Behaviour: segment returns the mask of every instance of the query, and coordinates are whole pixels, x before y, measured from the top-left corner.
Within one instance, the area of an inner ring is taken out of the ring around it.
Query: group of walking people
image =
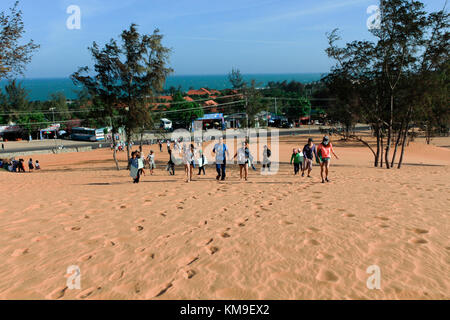
[[[320,164],[321,172],[322,183],[330,182],[329,177],[329,170],[331,162],[331,155],[334,155],[338,160],[339,158],[335,153],[331,142],[328,136],[325,136],[320,144],[316,147],[312,138],[308,138],[308,142],[302,149],[298,149],[294,148],[293,151],[290,162],[291,165],[294,164],[294,175],[298,175],[301,172],[302,177],[304,177],[307,171],[307,177],[311,179],[311,173],[313,169],[313,163],[314,157],[319,166]]]
[[[335,152],[328,136],[325,136],[320,144],[316,146],[312,138],[308,138],[308,143],[302,148],[294,148],[291,158],[290,163],[294,165],[294,175],[301,174],[303,178],[306,172],[308,178],[311,178],[311,173],[313,169],[313,164],[314,158],[320,166],[321,172],[322,183],[329,182],[329,171],[332,155],[339,159]],[[176,151],[181,156],[185,171],[185,181],[189,182],[193,181],[194,171],[198,167],[198,175],[206,175],[205,167],[209,163],[198,142],[196,148],[193,142],[188,145],[179,141],[174,141],[174,148],[171,147],[171,141],[167,141],[167,151],[169,155],[169,159],[166,168],[170,175],[175,175],[175,164],[173,151]],[[145,174],[145,169],[147,165],[152,176],[156,167],[155,160],[155,154],[152,149],[147,157],[143,157],[139,151],[134,151],[129,163],[130,173],[134,183],[139,183],[141,175]],[[248,181],[249,167],[256,171],[254,163],[254,158],[251,153],[248,140],[241,143],[241,145],[231,160],[237,159],[240,171],[240,180]],[[212,151],[215,155],[216,169],[216,180],[224,181],[226,177],[227,160],[230,159],[229,149],[221,137],[214,147]],[[262,172],[271,171],[271,150],[265,144],[263,153]],[[161,152],[162,152],[162,141],[157,141]]]

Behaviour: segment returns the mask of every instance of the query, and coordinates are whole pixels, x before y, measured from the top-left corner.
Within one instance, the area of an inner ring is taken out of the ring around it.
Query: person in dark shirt
[[[317,160],[317,151],[312,138],[308,138],[308,144],[305,145],[303,149],[304,160],[304,164],[302,170],[302,177],[304,177],[305,171],[308,170],[308,178],[312,177],[310,176],[313,166],[313,160],[314,156]]]

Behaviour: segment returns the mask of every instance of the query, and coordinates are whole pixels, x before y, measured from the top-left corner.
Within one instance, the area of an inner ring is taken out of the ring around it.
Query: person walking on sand
[[[172,150],[170,149],[168,150],[169,156],[169,160],[167,164],[167,168],[166,170],[168,171],[170,175],[175,175],[175,164],[172,158]]]
[[[313,168],[313,159],[315,156],[316,160],[318,159],[317,154],[316,146],[315,145],[312,138],[308,138],[308,143],[304,146],[303,151],[304,160],[304,164],[302,168],[302,177],[304,177],[305,171],[308,170],[308,173],[307,177],[310,178],[312,177],[310,175]]]
[[[35,167],[36,170],[40,170],[41,168],[38,160],[36,160]]]
[[[294,147],[293,152],[293,153],[291,157],[290,164],[294,163],[294,175],[296,175],[299,173],[301,165],[302,165],[302,158],[300,153],[297,148],[296,150]]]
[[[213,151],[216,155],[216,170],[218,175],[216,176],[216,180],[220,180],[224,181],[226,177],[226,163],[227,155],[229,158],[229,152],[226,144],[224,144],[223,139],[221,136],[219,139],[219,143],[217,143],[214,147]]]
[[[190,148],[184,148],[183,156],[183,160],[185,167],[186,178],[186,182],[188,183],[194,180],[192,180],[194,167],[195,167],[195,149],[194,144],[190,144]]]
[[[135,151],[133,152],[132,152],[130,161],[129,162],[130,171],[130,175],[133,179],[133,183],[139,183],[140,176],[139,163],[137,156],[137,152]]]
[[[155,167],[156,169],[155,160],[155,156],[153,150],[150,150],[150,152],[148,156],[147,155],[147,159],[149,166],[150,174],[153,175],[154,171]]]
[[[233,158],[234,160],[236,157],[240,168],[240,180],[245,179],[245,181],[248,181],[248,177],[249,157],[249,150],[247,147],[247,143],[243,142],[241,148],[239,148]]]
[[[208,164],[207,159],[204,155],[202,150],[199,150],[198,167],[199,165],[198,175],[201,175],[202,171],[204,176],[205,174],[206,176],[205,167]]]
[[[332,154],[337,158],[335,159],[339,159],[339,158],[335,153],[332,145],[328,136],[324,136],[322,143],[318,146],[317,151],[319,161],[321,169],[321,173],[322,183],[329,182],[331,181],[328,178],[331,159],[331,154]],[[324,177],[324,172],[325,174],[325,180]]]
[[[270,172],[271,171],[270,166],[271,168],[271,163],[270,159],[271,155],[271,151],[268,147],[266,144],[264,147],[263,155],[263,159],[262,172],[264,172],[267,166],[268,172]]]
[[[162,152],[162,142],[163,141],[159,140],[158,141],[160,152]]]

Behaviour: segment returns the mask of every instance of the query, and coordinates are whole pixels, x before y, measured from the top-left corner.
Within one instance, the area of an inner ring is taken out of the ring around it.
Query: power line
[[[229,107],[243,102],[245,100],[240,100],[238,101],[210,106],[206,106],[195,108],[190,108],[178,110],[174,110],[162,111],[153,112],[153,114],[158,114],[175,113],[187,111],[192,111],[200,109],[203,110],[216,108]],[[89,120],[93,119],[92,118],[88,119],[76,119],[60,121],[55,121],[35,122],[21,123],[15,124],[16,126],[35,125],[39,125],[54,124],[55,122],[60,123],[68,123],[74,121],[81,122]],[[126,116],[123,115],[120,115],[116,116],[111,116],[113,117],[108,116],[95,118],[94,119],[115,118],[114,119],[118,118],[122,118]],[[1,126],[9,126],[7,125],[0,125]]]
[[[81,113],[95,111],[104,111],[106,108],[98,108],[94,109],[70,109],[66,111],[60,111],[54,112],[47,110],[36,110],[32,112],[20,111],[16,112],[0,113],[0,115],[6,116],[11,115],[23,115],[46,114],[52,114],[77,113]],[[150,104],[155,105],[163,105],[168,104],[173,105],[190,103],[195,102],[202,102],[211,100],[215,100],[229,98],[231,98],[242,95],[240,94],[236,94],[234,95],[221,96],[214,98],[206,98],[189,101],[189,100],[182,101],[176,102],[154,102]]]

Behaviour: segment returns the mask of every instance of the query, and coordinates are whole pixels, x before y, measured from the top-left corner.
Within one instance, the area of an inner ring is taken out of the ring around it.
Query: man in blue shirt
[[[226,161],[227,155],[229,158],[229,154],[228,150],[227,145],[223,143],[223,137],[219,138],[219,143],[217,143],[214,147],[213,151],[216,155],[216,169],[218,174],[216,178],[216,181],[220,179],[224,182],[226,175]]]
[[[302,177],[304,177],[304,174],[307,169],[308,171],[308,178],[310,178],[310,176],[312,169],[313,165],[313,161],[314,155],[317,161],[317,154],[316,147],[314,143],[312,138],[308,138],[308,144],[305,145],[303,149],[303,153],[305,161],[304,160],[304,165],[302,169]]]

